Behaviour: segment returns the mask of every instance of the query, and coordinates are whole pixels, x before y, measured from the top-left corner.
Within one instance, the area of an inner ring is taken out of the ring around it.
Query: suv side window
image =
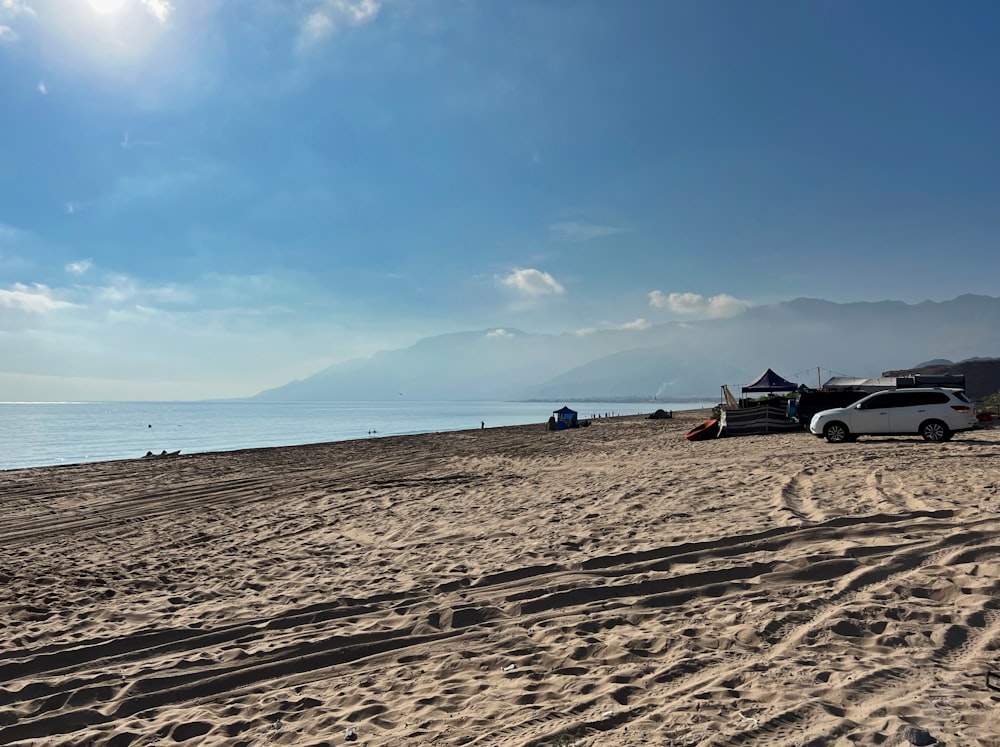
[[[898,406],[894,402],[892,393],[882,393],[867,400],[861,407],[861,409],[878,409]]]
[[[925,392],[903,391],[896,391],[883,393],[867,401],[862,409],[900,408],[905,407],[924,406],[938,404],[945,404],[950,401],[948,395],[943,392]]]
[[[923,406],[939,404],[945,404],[950,401],[948,395],[943,392],[905,392],[900,394],[905,398],[906,406]]]
[[[885,403],[881,407],[898,408],[911,406],[916,403],[913,400],[913,393],[907,392],[894,391],[885,394],[886,399]]]

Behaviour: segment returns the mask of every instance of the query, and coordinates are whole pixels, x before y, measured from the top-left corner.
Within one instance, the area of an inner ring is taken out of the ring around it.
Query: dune
[[[682,436],[707,415],[703,410],[662,420],[628,417],[596,420],[590,428],[552,433],[539,425],[0,472],[0,744],[29,745],[493,745],[514,747],[624,745],[999,745],[1000,679],[989,678],[1000,659],[1000,430],[975,431],[938,445],[911,438],[872,438],[835,446],[801,433],[688,442]]]

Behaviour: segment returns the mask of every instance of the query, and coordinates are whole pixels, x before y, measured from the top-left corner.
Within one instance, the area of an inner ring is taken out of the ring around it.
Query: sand
[[[1000,693],[986,675],[1000,661],[1000,430],[976,431],[937,445],[910,438],[871,438],[835,447],[804,433],[686,442],[682,434],[706,415],[698,411],[660,422],[634,417],[600,420],[584,430],[548,433],[543,425],[0,472],[0,743],[32,745],[581,745],[890,745],[895,744],[1000,745]]]

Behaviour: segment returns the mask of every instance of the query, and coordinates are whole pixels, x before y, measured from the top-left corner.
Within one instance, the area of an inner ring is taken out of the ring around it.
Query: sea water
[[[150,402],[0,403],[0,470],[142,457],[148,452],[177,451],[192,453],[339,441],[397,435],[451,431],[497,426],[545,423],[552,411],[567,403],[561,402],[286,402],[229,401],[225,402]],[[706,407],[707,403],[568,403],[582,417],[645,414],[657,409],[678,410]]]

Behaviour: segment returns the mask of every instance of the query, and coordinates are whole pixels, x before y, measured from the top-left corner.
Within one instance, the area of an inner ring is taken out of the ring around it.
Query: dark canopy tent
[[[785,379],[773,371],[769,367],[755,382],[741,388],[743,393],[778,392],[789,392],[798,390],[798,385]]]
[[[589,425],[589,421],[579,421],[577,412],[565,406],[557,410],[553,411],[553,415],[548,419],[548,430],[550,431],[570,429]]]
[[[567,426],[572,427],[576,427],[577,425],[578,414],[579,413],[565,406],[553,412],[553,413],[558,423],[566,423]]]
[[[752,435],[784,432],[801,429],[800,425],[789,418],[786,402],[774,398],[765,398],[761,400],[741,400],[739,408],[725,408],[720,412],[725,435]],[[741,388],[744,394],[754,393],[794,392],[798,389],[798,385],[785,379],[769,368],[755,381]]]

